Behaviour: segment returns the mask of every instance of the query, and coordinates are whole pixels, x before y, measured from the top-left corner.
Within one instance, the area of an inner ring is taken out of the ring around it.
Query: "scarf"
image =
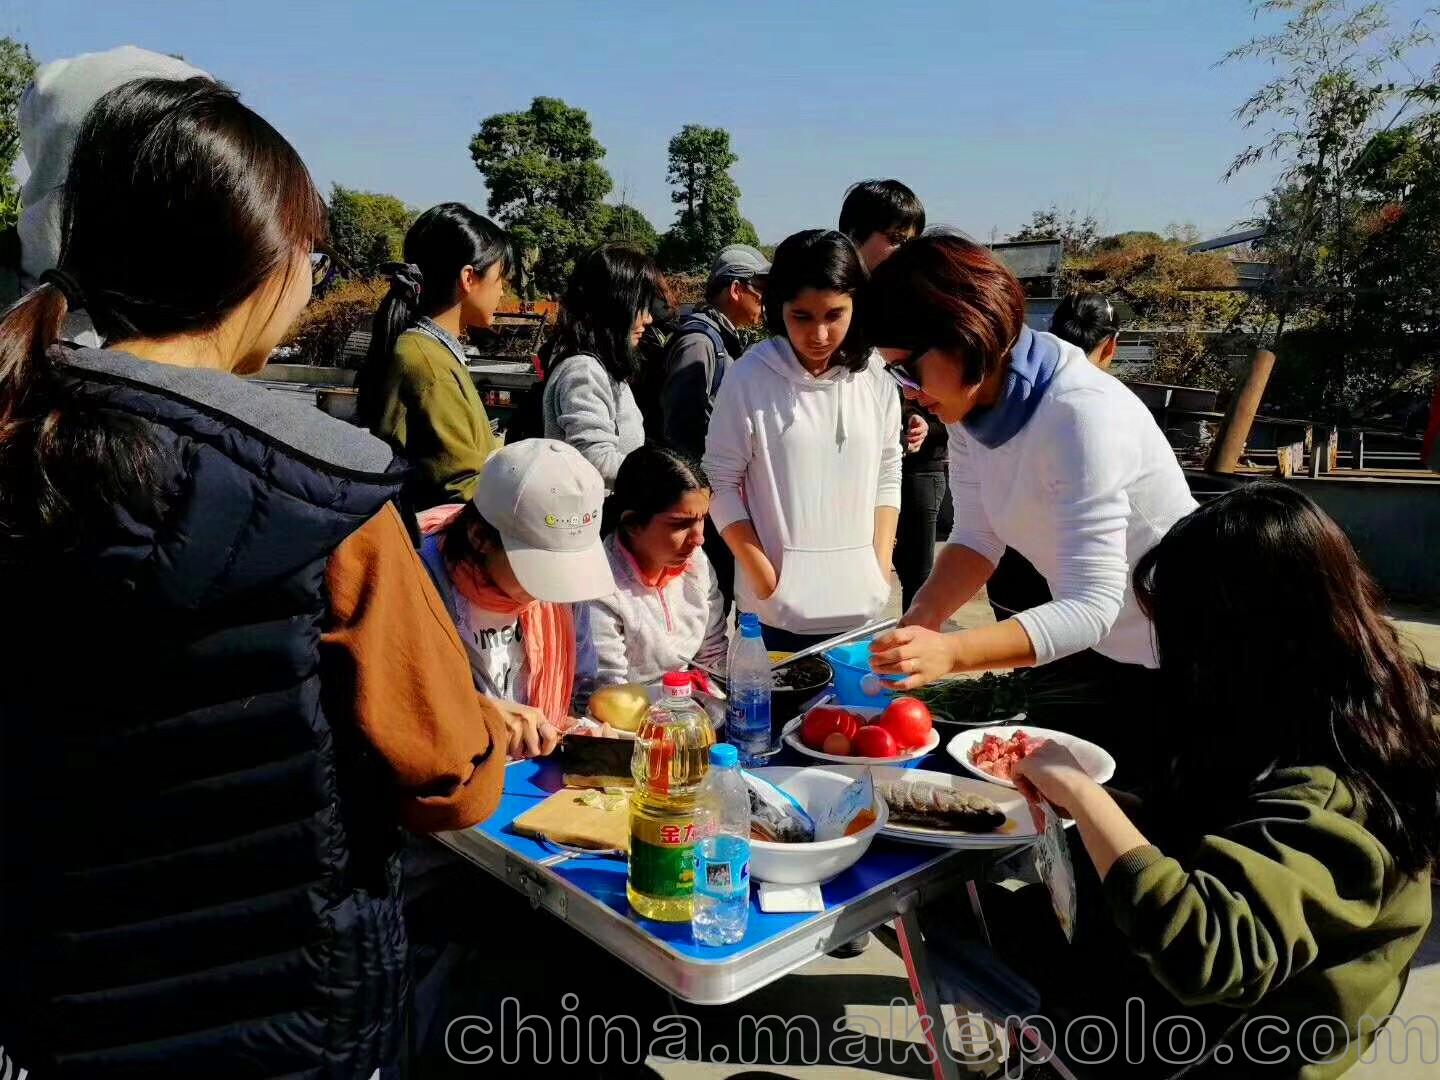
[[[1039,405],[1062,359],[1062,352],[1055,338],[1023,328],[1011,355],[1000,396],[995,404],[982,410],[975,410],[962,421],[965,431],[986,447],[993,449],[1010,440],[1025,426]]]
[[[623,554],[637,581],[658,591],[662,591],[672,582],[682,577],[690,568],[689,562],[678,567],[664,567],[654,579],[643,571],[633,553],[629,550],[622,537],[617,536],[616,546]]]
[[[482,610],[505,616],[517,616],[521,627],[527,679],[526,696],[530,705],[540,710],[551,724],[563,730],[569,715],[577,664],[577,647],[573,613],[570,605],[535,601],[525,604],[515,601],[499,588],[480,566],[467,562],[453,562],[447,557],[445,563],[454,586],[461,596]],[[422,533],[427,536],[445,530],[463,510],[463,504],[429,509],[418,516]]]

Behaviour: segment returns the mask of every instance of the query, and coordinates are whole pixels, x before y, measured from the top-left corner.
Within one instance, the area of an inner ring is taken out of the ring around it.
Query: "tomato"
[[[853,738],[859,726],[853,714],[841,708],[829,706],[817,706],[809,711],[802,722],[800,733],[802,742],[812,749],[821,749],[826,737],[835,732],[844,734],[848,740]]]
[[[921,747],[930,739],[933,728],[932,717],[929,709],[917,699],[906,697],[898,697],[890,704],[877,722],[892,735],[899,746],[908,749]]]
[[[820,748],[822,752],[837,756],[850,756],[852,749],[851,739],[843,731],[834,731],[825,737]]]
[[[856,756],[878,758],[890,758],[898,756],[900,749],[891,733],[882,726],[872,724],[860,729],[852,743],[852,751]]]

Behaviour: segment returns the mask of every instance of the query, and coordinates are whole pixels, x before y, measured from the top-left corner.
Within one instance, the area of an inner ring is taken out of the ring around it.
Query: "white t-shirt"
[[[1096,368],[1078,348],[1052,338],[1063,354],[1048,390],[1024,428],[994,449],[971,437],[963,423],[949,425],[950,484],[954,508],[954,528],[948,542],[966,547],[997,563],[1007,545],[1026,557],[1047,580],[1053,600],[1015,616],[1028,634],[1040,664],[1090,648],[1112,660],[1154,668],[1158,665],[1150,624],[1134,598],[1130,577],[1135,565],[1195,503],[1172,448],[1147,408],[1125,384]]]
[[[522,627],[518,617],[496,613],[476,606],[458,592],[450,578],[436,536],[426,537],[421,549],[422,560],[451,616],[468,657],[476,690],[487,696],[526,705],[532,704],[528,698],[528,676]],[[575,617],[576,641],[576,691],[583,694],[594,681],[598,658],[583,610]]]
[[[522,627],[517,618],[481,609],[462,596],[456,596],[455,625],[469,658],[476,689],[488,696],[529,705],[526,695],[528,680],[526,673]]]

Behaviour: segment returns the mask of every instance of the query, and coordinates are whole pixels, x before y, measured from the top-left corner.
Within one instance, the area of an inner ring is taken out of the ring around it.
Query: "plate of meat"
[[[876,795],[887,805],[888,819],[879,834],[896,840],[955,848],[994,849],[1029,843],[1037,838],[1036,827],[1025,800],[1017,791],[952,774],[890,766],[871,767]]]
[[[1117,764],[1111,754],[1096,744],[1069,734],[1027,724],[1010,726],[992,726],[966,730],[955,736],[946,746],[949,755],[976,776],[991,783],[1014,788],[1012,776],[1015,765],[1043,741],[1054,741],[1068,748],[1092,779],[1102,784],[1113,778]]]

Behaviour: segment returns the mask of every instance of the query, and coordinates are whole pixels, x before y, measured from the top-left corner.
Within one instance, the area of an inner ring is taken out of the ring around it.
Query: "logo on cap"
[[[572,514],[563,518],[553,514],[545,515],[544,524],[549,528],[578,528],[589,525],[600,517],[599,510],[578,514]]]

